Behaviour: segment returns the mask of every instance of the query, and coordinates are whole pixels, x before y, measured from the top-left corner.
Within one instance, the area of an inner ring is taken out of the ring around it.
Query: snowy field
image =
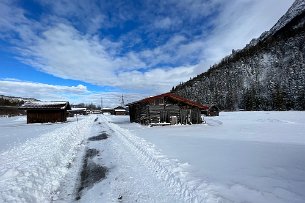
[[[305,112],[237,112],[223,113],[218,117],[205,117],[207,124],[203,125],[181,126],[149,127],[129,123],[127,117],[111,117],[112,121],[136,136],[154,145],[145,149],[149,151],[153,149],[158,151],[169,159],[180,164],[176,164],[177,177],[181,176],[182,182],[189,186],[190,190],[201,194],[210,193],[226,202],[305,202]],[[196,182],[195,187],[192,182]]]
[[[26,117],[18,117],[4,118],[2,117],[0,121],[0,139],[1,143],[0,160],[0,202],[47,202],[51,200],[52,195],[59,187],[64,176],[69,173],[67,165],[72,162],[80,148],[84,138],[88,136],[93,121],[88,119],[80,119],[77,121],[73,118],[69,118],[68,122],[64,123],[46,124],[26,124]]]
[[[211,117],[205,118],[207,124],[181,126],[148,127],[129,122],[129,116],[112,116],[94,115],[84,117],[78,121],[73,119],[63,124],[34,124],[26,125],[25,117],[0,118],[0,202],[121,202],[267,202],[291,202],[300,203],[305,201],[305,112],[221,112],[220,117]],[[93,174],[97,169],[107,169],[105,178],[97,177],[95,182],[89,182],[81,176],[85,165],[92,169]]]
[[[26,122],[26,116],[17,116],[15,117],[0,117],[0,152],[21,144],[33,138],[41,136],[43,134],[64,126],[71,122],[77,121],[76,120],[76,118],[74,118],[68,117],[68,122],[63,124],[59,123],[51,123],[41,124],[37,123],[28,125]],[[78,117],[79,120],[83,119],[83,117]]]

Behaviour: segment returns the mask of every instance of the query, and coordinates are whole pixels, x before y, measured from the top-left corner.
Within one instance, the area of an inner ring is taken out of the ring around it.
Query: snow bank
[[[0,153],[0,202],[42,202],[51,201],[51,195],[59,186],[61,181],[68,171],[68,166],[72,161],[76,154],[77,150],[84,139],[90,132],[93,117],[89,117],[78,122],[70,123],[62,127],[26,142],[22,145],[4,152]]]
[[[81,120],[85,118],[85,116],[71,117],[67,118],[68,122],[64,123],[41,123],[27,124],[26,120],[26,116],[18,116],[14,117],[7,117],[9,118],[0,117],[0,153],[8,150],[14,147],[17,147],[32,139],[39,137],[44,134],[48,133],[55,130],[55,129],[63,127],[70,124],[72,122],[76,122],[77,120]]]
[[[117,125],[113,123],[109,122],[109,126],[118,136],[124,144],[134,151],[138,159],[145,163],[146,167],[150,169],[151,171],[155,171],[155,175],[159,178],[160,181],[164,181],[168,185],[168,190],[172,190],[178,196],[179,196],[182,202],[221,202],[223,199],[219,196],[212,190],[208,188],[204,181],[193,177],[188,171],[190,165],[187,163],[182,163],[176,159],[170,159],[165,155],[160,152],[153,144],[137,136],[133,133],[128,130],[124,129]]]

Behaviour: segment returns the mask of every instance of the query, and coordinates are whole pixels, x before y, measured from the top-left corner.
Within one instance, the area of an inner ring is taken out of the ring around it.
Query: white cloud
[[[103,4],[92,1],[89,4],[87,1],[77,0],[73,1],[67,0],[36,0],[39,2],[44,6],[45,6],[56,16],[63,19],[70,18],[72,17],[74,21],[70,21],[74,26],[78,26],[85,32],[92,34],[97,33],[102,27],[107,25],[106,16],[99,11],[102,9]]]
[[[123,56],[119,57],[112,54],[116,52],[108,40],[102,41],[93,36],[82,35],[71,26],[63,24],[59,24],[54,27],[52,27],[44,32],[39,36],[34,35],[29,37],[30,40],[26,40],[19,44],[18,50],[22,55],[20,58],[23,62],[37,68],[42,71],[62,78],[78,80],[100,85],[114,86],[124,88],[144,89],[148,91],[157,90],[167,91],[178,82],[186,80],[192,75],[192,68],[186,66],[171,68],[171,71],[154,68],[144,72],[139,71],[138,68],[147,68],[163,62],[173,62],[175,59],[184,57],[175,53],[176,48],[181,42],[185,40],[183,36],[175,36],[163,46],[153,50],[148,50],[141,53],[130,52]],[[175,78],[171,77],[171,72],[175,72]]]
[[[227,1],[222,6],[221,12],[214,21],[215,28],[214,28],[212,33],[206,38],[206,46],[202,53],[202,60],[210,65],[218,61],[225,56],[231,53],[232,49],[241,49],[254,38],[258,38],[263,32],[269,30],[287,10],[294,0],[277,1],[273,0],[266,1],[260,0],[236,0],[232,1]],[[276,4],[276,10],[274,7]]]
[[[144,94],[132,93],[123,93],[125,94],[118,92],[101,92],[99,93],[94,93],[87,96],[82,101],[86,103],[91,103],[95,104],[99,106],[108,107],[116,107],[120,105],[121,105],[122,97],[123,94],[124,103],[125,105],[132,102],[137,101],[144,98],[148,96],[149,95]],[[102,105],[101,103],[102,100]]]
[[[12,79],[4,79],[0,80],[0,94],[8,96],[16,96],[30,98],[35,98],[40,100],[49,101],[69,101],[74,104],[81,103],[92,103],[97,105],[101,105],[101,99],[102,97],[104,107],[114,107],[119,105],[121,101],[121,96],[124,95],[125,104],[141,99],[147,96],[146,94],[133,93],[111,92],[93,92],[88,90],[86,86],[80,84],[76,86],[71,86],[53,85],[41,83],[37,83],[26,81],[22,81],[11,78]]]
[[[169,91],[171,87],[177,84],[182,81],[184,81],[180,79],[183,78],[188,79],[194,75],[194,71],[197,66],[183,66],[167,69],[153,69],[149,71],[143,73],[139,71],[135,71],[123,72],[118,75],[119,80],[118,85],[122,85],[121,81],[129,81],[123,84],[128,88],[138,90],[150,90],[150,92],[159,93],[165,92]]]
[[[89,4],[85,1],[77,1],[71,5],[71,1],[63,0],[56,3],[52,1],[41,1],[52,8],[53,14],[40,22],[26,18],[23,10],[6,1],[0,2],[0,11],[2,15],[0,22],[0,27],[3,31],[0,36],[7,39],[13,31],[19,36],[11,38],[10,42],[14,44],[19,60],[44,72],[66,79],[73,79],[104,86],[114,86],[127,89],[131,89],[157,93],[170,90],[172,86],[189,79],[230,53],[232,49],[241,48],[254,37],[258,37],[262,32],[271,28],[292,3],[293,0],[278,1],[274,0],[265,1],[261,0],[241,0],[223,1],[219,0],[201,1],[190,0],[186,1],[151,2],[153,10],[154,6],[160,6],[159,13],[168,14],[168,16],[158,16],[160,21],[149,20],[149,17],[157,17],[147,14],[147,10],[141,11],[139,16],[143,17],[143,21],[152,22],[154,26],[165,29],[174,26],[180,31],[172,33],[168,40],[158,46],[144,47],[136,50],[124,48],[126,40],[134,41],[129,37],[140,30],[133,30],[116,41],[95,33],[104,26],[114,26],[113,22],[107,22],[107,17],[101,12],[105,8],[100,4]],[[187,23],[195,22],[200,18],[208,16],[214,21],[208,23],[204,22],[195,24],[196,28],[202,30],[194,36],[189,36],[191,32],[184,29],[181,19],[187,19]],[[117,7],[118,13],[115,21],[122,19],[132,19],[136,14]],[[84,32],[77,29],[75,23],[65,19],[70,16],[80,18],[83,26],[87,25]],[[210,28],[205,28],[207,23]],[[137,36],[135,40],[140,41]],[[150,32],[155,32],[151,28]]]
[[[155,28],[164,29],[168,29],[172,24],[172,20],[168,17],[162,19],[158,19],[154,22],[154,26]]]
[[[5,95],[9,95],[25,97],[33,97],[38,99],[49,100],[64,100],[68,98],[69,97],[79,95],[84,95],[89,93],[86,86],[80,85],[82,84],[75,86],[64,86],[52,85],[40,83],[36,83],[23,81],[13,80],[0,80],[0,93]]]

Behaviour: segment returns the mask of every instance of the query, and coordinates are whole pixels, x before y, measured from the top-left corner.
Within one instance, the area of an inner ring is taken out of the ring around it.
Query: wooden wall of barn
[[[67,119],[67,111],[65,110],[27,110],[27,123],[36,123],[59,122],[65,122]]]
[[[186,124],[197,124],[202,123],[201,115],[201,111],[197,108],[193,108],[188,106],[180,106],[177,104],[170,104],[168,101],[166,104],[162,105],[146,104],[142,104],[140,103],[132,105],[129,107],[130,115],[130,122],[135,122],[148,125],[148,124],[153,123],[173,123],[171,122],[171,118],[176,117],[177,123]]]

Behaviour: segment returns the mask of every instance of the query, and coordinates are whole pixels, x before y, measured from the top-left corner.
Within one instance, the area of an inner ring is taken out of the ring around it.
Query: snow
[[[88,109],[86,108],[71,108],[70,112],[71,111],[83,111]]]
[[[56,129],[26,141],[20,145],[1,152],[0,157],[0,202],[45,202],[51,200],[51,195],[59,186],[62,179],[68,172],[67,165],[71,162],[77,153],[81,143],[88,134],[89,126],[93,124],[89,116],[88,118],[77,122],[68,123]],[[34,129],[38,126],[36,125],[28,125]]]
[[[266,38],[271,36],[284,27],[294,18],[299,15],[303,12],[305,11],[305,1],[303,0],[296,0],[288,10],[278,21],[269,31],[264,31],[258,39],[252,39],[249,45],[252,46],[258,45],[256,44],[260,41],[262,41],[266,39]]]
[[[206,124],[190,125],[160,126],[149,127],[129,122],[129,116],[94,115],[85,117],[81,120],[61,124],[49,125],[17,125],[16,129],[46,129],[32,137],[28,135],[30,131],[25,130],[24,137],[31,137],[26,141],[8,147],[1,151],[0,164],[0,202],[73,202],[79,194],[81,202],[238,202],[305,202],[305,112],[292,112],[221,112],[220,117],[205,117]],[[79,193],[81,168],[84,155],[87,149],[94,149],[99,152],[90,161],[107,169],[106,178],[93,183]],[[14,118],[1,118],[0,125],[1,131],[7,134],[12,134],[13,130],[8,130],[10,124],[26,122],[22,116]],[[103,133],[108,134],[107,139],[93,141],[89,138]],[[0,136],[1,142],[4,136]]]
[[[142,155],[132,143],[128,139],[128,134],[117,125],[109,123],[105,118],[101,117],[102,122],[100,131],[101,130],[111,135],[108,139],[101,142],[93,142],[89,143],[89,148],[95,148],[103,151],[100,160],[96,160],[97,163],[101,163],[109,168],[109,173],[106,180],[100,182],[86,192],[81,198],[80,202],[117,202],[119,197],[122,197],[123,202],[181,202],[181,200],[175,191],[168,189],[166,182],[160,180],[158,176],[159,172],[159,168],[157,168],[147,159],[146,154]]]
[[[124,109],[115,109],[116,112],[126,112],[126,110]]]
[[[305,8],[305,4],[304,0],[296,0],[293,4],[288,10],[285,15],[281,17],[277,23],[272,28],[268,33],[269,35],[274,34],[274,33],[282,28],[295,17],[299,15],[303,12],[304,12]]]
[[[32,124],[26,124],[26,116],[17,116],[15,117],[0,117],[0,153],[5,150],[7,150],[10,148],[18,146],[31,139],[34,138],[38,137],[55,129],[66,125],[72,122],[77,120],[77,118],[74,118],[68,117],[68,122],[66,123],[46,123],[42,124],[38,123]],[[78,117],[79,120],[83,119],[83,117]]]
[[[187,173],[187,177],[179,179],[186,185],[198,194],[203,194],[207,192],[226,201],[241,202],[305,202],[305,160],[304,156],[305,152],[305,112],[235,112],[233,113],[222,113],[220,117],[214,117],[206,118],[207,125],[149,127],[134,124],[129,124],[126,117],[112,117],[113,122],[118,122],[121,127],[149,143],[155,147],[142,147],[148,152],[152,148],[158,149],[161,154],[171,160],[178,160],[180,165],[187,164],[187,168],[180,167],[180,173]],[[192,188],[192,182],[198,182],[197,189]],[[199,200],[207,201],[209,198],[200,197]]]
[[[39,106],[41,105],[45,106],[52,105],[65,105],[68,103],[65,101],[30,101],[32,102],[27,102],[24,104],[25,106],[28,105],[35,105]]]
[[[20,107],[24,109],[33,108],[56,108],[60,107],[60,109],[66,109],[69,104],[69,102],[61,101],[29,101],[25,103]]]

